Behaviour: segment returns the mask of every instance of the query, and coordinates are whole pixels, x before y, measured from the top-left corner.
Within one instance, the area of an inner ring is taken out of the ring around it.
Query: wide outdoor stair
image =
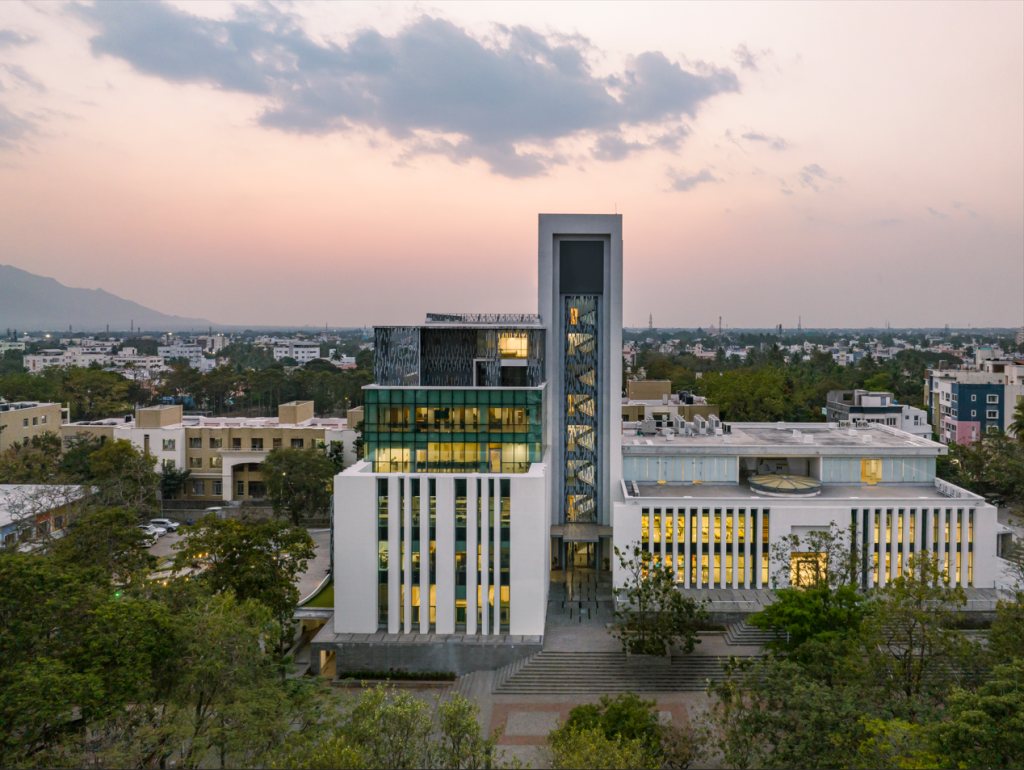
[[[614,611],[614,601],[610,581],[606,580],[598,581],[593,571],[574,571],[567,574],[564,581],[552,583],[549,593],[548,616],[554,615],[574,623],[584,623],[589,621],[610,622]]]
[[[488,694],[491,688],[491,670],[472,672],[459,677],[453,682],[451,687],[447,689],[446,694],[457,694],[471,702],[482,698]]]
[[[775,632],[764,630],[748,625],[744,622],[740,622],[729,625],[725,638],[726,643],[730,645],[747,646],[761,646],[779,638]]]
[[[723,672],[719,659],[711,656],[682,656],[673,658],[671,666],[659,667],[636,667],[627,665],[625,652],[573,652],[544,651],[500,669],[495,676],[493,693],[498,694],[535,695],[594,695],[625,692],[661,692],[704,691],[709,680],[722,681]]]

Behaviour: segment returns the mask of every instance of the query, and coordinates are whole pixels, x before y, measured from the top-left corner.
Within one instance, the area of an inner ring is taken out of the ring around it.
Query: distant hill
[[[23,330],[64,330],[70,325],[76,331],[102,331],[109,324],[111,331],[128,330],[133,322],[135,330],[174,331],[194,328],[198,330],[214,325],[207,319],[182,317],[158,312],[121,298],[100,289],[96,290],[66,287],[54,279],[36,275],[12,266],[0,265],[0,334],[3,328]]]

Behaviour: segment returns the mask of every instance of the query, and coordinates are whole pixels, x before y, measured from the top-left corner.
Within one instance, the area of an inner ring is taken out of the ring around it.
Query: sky
[[[227,324],[340,326],[421,323],[426,312],[534,312],[538,213],[621,213],[624,232],[624,324],[669,327],[773,327],[941,326],[1020,326],[1024,321],[1024,3],[639,3],[509,3],[4,3],[0,11],[0,261],[74,286],[103,289],[160,311]]]

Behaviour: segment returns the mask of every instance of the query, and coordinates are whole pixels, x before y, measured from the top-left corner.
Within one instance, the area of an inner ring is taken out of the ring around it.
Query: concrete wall
[[[295,401],[279,405],[278,412],[279,423],[283,425],[294,425],[314,418],[314,401]]]
[[[545,501],[547,490],[544,465],[534,464],[529,473],[511,477],[511,498],[510,512],[511,522],[510,559],[510,633],[514,635],[544,635],[550,577],[550,532]]]
[[[183,415],[183,407],[179,405],[163,405],[136,409],[136,426],[140,428],[155,429],[182,423]]]
[[[0,453],[15,444],[23,444],[27,438],[30,442],[33,437],[49,432],[60,435],[61,431],[61,408],[59,403],[51,403],[38,406],[0,412]]]
[[[336,671],[361,670],[385,671],[393,668],[414,672],[454,672],[459,675],[477,671],[498,668],[541,651],[543,646],[540,642],[506,643],[490,643],[488,637],[477,637],[466,640],[458,637],[426,643],[408,642],[399,644],[394,641],[325,643],[314,641],[311,645],[313,666],[319,668],[320,650],[336,652]]]
[[[335,597],[334,629],[336,633],[375,633],[378,627],[377,606],[378,589],[377,542],[377,501],[376,494],[377,476],[357,471],[367,464],[361,463],[356,467],[337,475],[334,480]]]
[[[671,382],[667,380],[629,380],[626,384],[626,397],[631,400],[659,400],[671,393]]]

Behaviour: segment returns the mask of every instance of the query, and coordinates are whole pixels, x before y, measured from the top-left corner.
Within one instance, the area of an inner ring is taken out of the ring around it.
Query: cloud
[[[788,144],[785,139],[778,137],[772,137],[756,132],[750,132],[742,134],[742,138],[750,141],[766,143],[773,150],[781,151],[788,148]]]
[[[733,50],[733,59],[744,69],[749,69],[755,71],[760,71],[759,60],[771,54],[771,49],[764,49],[758,52],[750,50],[746,43],[742,43]]]
[[[820,191],[819,185],[820,181],[842,182],[844,180],[840,177],[831,177],[819,164],[813,163],[806,166],[799,172],[798,176],[802,186],[811,188],[816,192]]]
[[[687,192],[691,190],[701,183],[712,182],[716,183],[722,181],[711,174],[710,170],[706,168],[695,174],[689,175],[685,172],[669,168],[668,175],[672,181],[671,189],[676,191]]]
[[[927,207],[927,211],[933,216],[940,219],[949,219],[948,215],[945,214],[937,210],[932,207]]]
[[[12,113],[5,105],[0,104],[0,150],[16,149],[20,141],[31,135],[38,133],[36,124],[30,120]]]
[[[20,81],[39,93],[45,93],[46,89],[42,82],[37,79],[29,73],[21,66],[13,64],[3,64],[2,66],[11,76]]]
[[[405,156],[436,152],[457,161],[479,158],[499,174],[512,177],[540,175],[562,159],[554,143],[576,136],[598,136],[595,155],[614,159],[635,150],[622,134],[626,126],[668,127],[695,116],[702,103],[715,95],[740,90],[734,72],[699,63],[683,67],[655,50],[632,57],[621,71],[609,77],[596,77],[586,59],[593,46],[580,36],[544,35],[526,27],[497,27],[498,42],[488,46],[451,22],[423,15],[390,37],[369,28],[358,32],[344,45],[314,42],[289,15],[271,6],[236,7],[228,20],[203,19],[162,3],[99,4],[71,8],[97,30],[90,42],[94,54],[122,58],[138,71],[176,83],[202,83],[263,98],[267,105],[258,122],[261,126],[299,134],[326,134],[360,128],[381,131],[406,144]]]
[[[0,29],[0,49],[16,46],[29,44],[35,41],[34,37],[17,33],[12,30]]]

